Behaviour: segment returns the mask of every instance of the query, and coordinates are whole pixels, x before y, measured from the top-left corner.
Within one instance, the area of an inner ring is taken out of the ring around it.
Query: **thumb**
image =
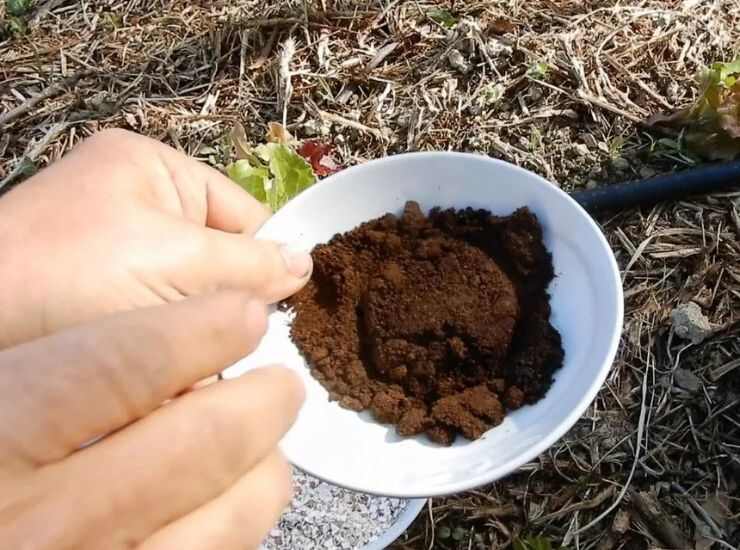
[[[194,286],[204,291],[210,291],[218,289],[235,289],[248,292],[251,296],[269,303],[273,303],[292,295],[303,287],[309,279],[313,268],[313,262],[309,253],[286,244],[256,239],[245,235],[228,233],[215,230],[207,229],[208,234],[205,247],[201,249],[200,256],[183,275],[195,279],[187,281],[186,287]]]

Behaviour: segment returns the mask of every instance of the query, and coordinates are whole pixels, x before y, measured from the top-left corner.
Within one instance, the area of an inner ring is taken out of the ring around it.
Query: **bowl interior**
[[[546,245],[553,255],[556,278],[551,285],[552,322],[562,335],[566,363],[556,374],[554,384],[542,401],[509,414],[503,423],[473,442],[460,439],[448,449],[432,444],[424,437],[400,438],[391,426],[376,423],[367,412],[357,414],[328,401],[327,391],[313,379],[289,335],[289,314],[273,310],[267,333],[256,352],[225,371],[228,378],[264,364],[282,363],[299,372],[306,383],[307,399],[297,421],[280,445],[292,463],[313,475],[342,486],[364,492],[401,497],[423,497],[463,491],[503,477],[547,449],[571,427],[594,398],[604,380],[615,355],[622,324],[622,290],[618,269],[610,248],[596,224],[569,196],[534,174],[504,162],[480,156],[455,153],[415,153],[373,161],[336,174],[303,193],[269,220],[258,237],[295,243],[308,249],[364,222],[390,212],[399,213],[406,200],[417,200],[425,211],[435,206],[484,208],[502,216],[526,204],[543,225]]]

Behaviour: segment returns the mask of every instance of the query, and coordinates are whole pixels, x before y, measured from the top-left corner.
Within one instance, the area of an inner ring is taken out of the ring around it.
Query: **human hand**
[[[266,302],[277,301],[297,291],[307,281],[312,266],[308,253],[290,253],[289,248],[251,237],[270,215],[264,207],[222,174],[156,141],[122,130],[108,130],[93,136],[57,162],[0,198],[0,348],[15,344],[111,313],[172,302],[222,289],[241,289]]]
[[[1,547],[22,550],[54,549],[225,550],[257,547],[291,497],[290,470],[275,446],[293,421],[303,398],[302,388],[296,377],[284,369],[257,369],[237,379],[218,382],[192,392],[186,391],[197,381],[214,374],[254,349],[266,328],[266,308],[242,293],[224,292],[193,298],[171,305],[146,308],[113,316],[93,325],[82,325],[0,352],[0,512]],[[113,432],[107,437],[79,450],[94,437]]]

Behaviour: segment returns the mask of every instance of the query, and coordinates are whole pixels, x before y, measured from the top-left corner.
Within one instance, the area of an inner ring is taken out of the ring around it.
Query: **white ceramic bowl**
[[[359,414],[329,402],[326,390],[310,376],[307,366],[289,336],[289,315],[275,310],[270,316],[268,331],[257,352],[224,372],[227,378],[268,363],[282,363],[302,374],[307,390],[307,401],[293,427],[280,444],[290,462],[315,476],[341,486],[368,493],[409,498],[434,496],[464,491],[501,478],[541,454],[569,430],[594,399],[614,359],[622,327],[623,299],[618,267],[603,234],[587,213],[568,195],[535,174],[501,161],[477,155],[441,152],[405,154],[377,160],[339,172],[302,193],[273,216],[260,231],[258,237],[295,243],[308,249],[364,222],[390,212],[399,213],[406,200],[417,200],[425,211],[435,206],[484,208],[503,216],[526,204],[543,225],[546,246],[552,253],[556,276],[550,288],[553,324],[561,334],[566,359],[547,395],[535,405],[518,409],[480,439],[472,442],[459,438],[453,446],[445,448],[431,444],[426,437],[400,438],[392,426],[376,423],[367,411]]]

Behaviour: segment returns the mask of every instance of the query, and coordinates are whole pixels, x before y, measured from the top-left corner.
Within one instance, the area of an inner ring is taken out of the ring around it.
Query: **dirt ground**
[[[136,0],[41,1],[12,23],[18,30],[0,37],[0,185],[7,189],[69,150],[76,142],[100,128],[118,126],[151,135],[220,167],[231,155],[225,135],[240,120],[253,142],[263,142],[267,121],[282,121],[299,138],[310,137],[333,143],[342,166],[402,151],[442,149],[479,152],[510,161],[539,173],[566,190],[591,187],[687,168],[699,162],[676,140],[648,132],[644,122],[650,115],[687,105],[698,91],[693,77],[711,61],[730,60],[740,52],[740,2],[736,0],[510,0],[429,2],[424,0],[279,2]],[[740,540],[740,193],[728,193],[613,214],[599,219],[621,264],[626,295],[626,325],[618,358],[601,393],[587,413],[563,440],[510,478],[474,492],[432,501],[395,549],[507,549],[515,539],[581,549],[738,548]],[[671,329],[671,311],[689,300],[698,304],[711,323],[711,336],[698,345],[682,339]]]

